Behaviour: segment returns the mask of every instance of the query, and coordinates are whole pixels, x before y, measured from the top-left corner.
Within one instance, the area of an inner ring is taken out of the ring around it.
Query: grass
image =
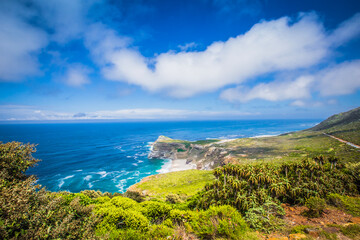
[[[323,155],[335,156],[342,159],[346,159],[346,161],[357,162],[360,156],[360,151],[344,143],[342,143],[325,135],[321,132],[307,131],[300,131],[273,137],[255,138],[244,138],[224,143],[219,145],[231,150],[231,154],[237,158],[239,163],[247,163],[257,161],[271,161],[274,163],[279,162],[299,160],[305,157],[310,157],[322,154]]]
[[[200,190],[203,189],[206,184],[212,182],[214,178],[212,171],[200,170],[186,170],[184,171],[172,172],[164,174],[159,174],[151,176],[145,181],[137,184],[133,187],[137,190],[142,191],[146,190],[146,194],[152,198],[160,199],[161,200],[165,200],[167,195],[172,194],[177,194],[188,197],[193,195]]]
[[[330,194],[328,197],[329,200],[332,205],[336,205],[335,206],[356,217],[360,217],[360,197],[355,197],[343,195],[335,194]]]
[[[360,130],[359,132],[360,126],[360,121],[355,121],[357,122],[353,122],[344,126],[339,126],[333,127],[325,131],[325,132],[330,134],[347,141],[351,142],[355,144],[360,145]]]

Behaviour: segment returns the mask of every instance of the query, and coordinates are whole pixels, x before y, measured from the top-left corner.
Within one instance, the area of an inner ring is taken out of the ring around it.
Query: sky
[[[299,1],[273,0],[93,0],[0,0],[0,121],[10,122],[23,121],[151,120],[294,119],[324,119],[333,114],[349,110],[360,106],[360,0],[305,0]]]

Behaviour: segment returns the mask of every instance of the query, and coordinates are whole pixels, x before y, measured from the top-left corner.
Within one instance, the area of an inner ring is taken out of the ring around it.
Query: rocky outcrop
[[[175,140],[164,136],[160,136],[152,145],[151,153],[149,153],[148,158],[153,159],[170,159],[174,160],[179,159],[186,159],[188,164],[195,164],[197,167],[197,169],[212,169],[218,166],[231,162],[232,158],[230,153],[229,153],[228,149],[221,147],[221,141],[213,143],[203,144],[197,144],[197,142],[184,141],[180,140]]]

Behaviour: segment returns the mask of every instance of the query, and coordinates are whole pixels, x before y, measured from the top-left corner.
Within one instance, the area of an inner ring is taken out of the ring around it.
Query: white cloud
[[[62,78],[61,81],[62,81],[68,85],[74,87],[80,87],[86,84],[89,84],[90,82],[88,75],[90,72],[91,71],[87,68],[83,66],[79,65],[74,65],[69,67],[66,73]]]
[[[360,89],[360,60],[353,60],[355,61],[345,62],[323,70],[317,74],[318,83],[316,87],[319,92],[324,96],[330,96],[350,94],[355,92]]]
[[[345,62],[326,68],[312,75],[307,75],[301,76],[292,81],[279,81],[279,80],[268,83],[261,83],[250,89],[243,88],[239,86],[237,87],[224,90],[221,94],[221,98],[231,102],[246,102],[255,99],[262,99],[270,101],[297,100],[290,104],[294,106],[302,107],[306,105],[318,106],[319,104],[312,103],[305,104],[304,99],[310,98],[312,93],[316,92],[325,97],[332,96],[350,94],[360,90],[360,60],[352,60],[354,61]],[[328,104],[333,104],[335,100],[329,100]]]
[[[261,83],[257,85],[251,89],[247,89],[239,87],[233,88],[228,89],[222,92],[221,97],[226,100],[233,102],[246,102],[255,99],[262,99],[270,101],[277,101],[291,99],[302,99],[310,97],[310,86],[314,79],[310,76],[303,76],[293,81],[276,81],[268,83]]]
[[[65,43],[71,40],[82,37],[87,26],[87,15],[91,7],[100,1],[96,0],[53,0],[49,1],[39,0],[33,0],[33,2],[38,9],[40,9],[40,15],[48,28],[52,29],[51,39],[55,41],[61,43]]]
[[[329,40],[331,42],[335,45],[340,45],[352,39],[360,34],[360,13],[358,13],[354,15],[354,16],[340,24],[338,28],[334,30],[332,34],[330,35]]]
[[[37,54],[46,46],[48,41],[46,33],[40,29],[32,26],[26,22],[29,17],[33,16],[33,13],[28,9],[17,3],[17,1],[1,1],[0,6],[0,81],[19,81],[29,75],[39,74],[39,68],[37,58]]]
[[[292,101],[291,106],[301,107],[303,107],[307,104],[303,101],[301,100],[297,100],[293,102]]]
[[[255,25],[246,33],[230,39],[224,42],[214,42],[203,51],[183,52],[176,53],[172,51],[161,54],[153,59],[144,58],[137,50],[126,48],[110,51],[105,47],[106,54],[102,55],[102,60],[109,65],[103,66],[103,73],[106,78],[116,81],[122,81],[138,85],[151,92],[165,91],[170,95],[176,97],[188,97],[203,92],[210,92],[231,84],[240,84],[250,79],[267,73],[305,68],[318,64],[331,53],[331,44],[321,24],[315,14],[303,14],[294,22],[286,17],[271,21],[263,21]],[[147,66],[152,64],[154,68]]]
[[[105,65],[109,63],[108,59],[110,59],[114,53],[121,50],[125,48],[130,44],[130,38],[120,36],[113,30],[100,23],[94,23],[96,24],[89,25],[85,34],[84,42],[85,40],[85,45],[90,51],[95,62],[101,65]]]
[[[61,112],[49,111],[33,106],[9,105],[0,105],[0,120],[4,121],[21,120],[88,120],[104,120],[108,119],[119,120],[142,119],[144,120],[159,119],[194,119],[198,118],[215,119],[233,118],[234,117],[259,115],[259,113],[244,112],[236,111],[201,111],[178,109],[172,109],[154,108],[146,109],[140,108],[103,111],[73,113],[67,112]]]
[[[183,45],[178,45],[178,48],[182,51],[187,51],[193,49],[198,46],[198,44],[194,42],[189,42],[191,43],[187,43]]]

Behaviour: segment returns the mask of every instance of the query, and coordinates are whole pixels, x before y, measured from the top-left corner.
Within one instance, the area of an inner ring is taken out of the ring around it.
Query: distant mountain
[[[337,114],[334,115],[323,121],[317,125],[312,128],[311,128],[307,130],[317,131],[321,131],[329,129],[335,127],[341,127],[352,123],[359,122],[360,120],[360,107],[359,107],[349,111]]]

